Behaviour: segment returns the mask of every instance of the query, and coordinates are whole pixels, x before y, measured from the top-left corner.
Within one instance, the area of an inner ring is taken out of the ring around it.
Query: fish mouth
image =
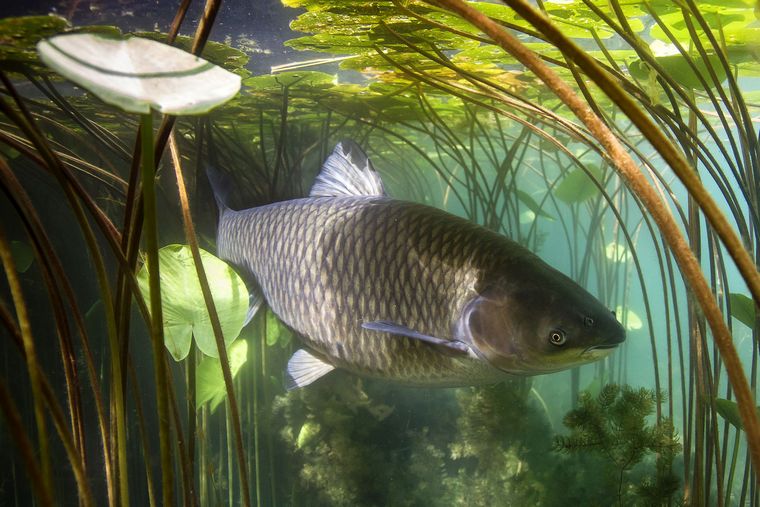
[[[604,344],[594,345],[587,348],[583,351],[581,355],[584,355],[591,352],[598,351],[604,353],[609,351],[610,353],[614,349],[618,347],[619,343],[608,343]]]

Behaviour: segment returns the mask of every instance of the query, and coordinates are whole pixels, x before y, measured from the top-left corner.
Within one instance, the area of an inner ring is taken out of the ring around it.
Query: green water
[[[751,463],[753,439],[735,401],[743,385],[753,392],[757,379],[757,301],[752,298],[752,271],[742,273],[724,239],[735,234],[756,274],[760,220],[760,143],[758,139],[759,8],[751,0],[664,2],[569,0],[531,4],[558,32],[501,3],[472,4],[527,48],[586,105],[588,114],[577,115],[539,75],[468,20],[446,8],[421,2],[308,0],[224,3],[216,16],[202,57],[242,77],[241,93],[206,115],[174,118],[175,159],[166,145],[166,118],[153,114],[154,139],[161,151],[156,182],[158,245],[189,244],[175,170],[181,172],[198,247],[215,253],[216,206],[203,169],[208,162],[232,174],[234,204],[240,208],[303,197],[336,142],[350,137],[367,151],[392,197],[433,205],[509,236],[579,283],[611,309],[627,330],[627,341],[607,358],[580,368],[488,386],[451,389],[410,388],[335,371],[307,388],[286,392],[284,370],[300,339],[265,308],[228,345],[235,405],[227,393],[218,355],[211,326],[183,335],[184,344],[152,347],[145,261],[147,257],[140,186],[139,120],[66,81],[39,61],[34,44],[64,31],[139,33],[164,42],[179,4],[96,2],[0,6],[0,256],[4,269],[0,284],[0,447],[0,505],[57,504],[359,506],[758,505],[757,470]],[[685,260],[670,250],[679,240],[693,253],[709,298],[692,297],[695,280],[681,274]],[[191,4],[176,44],[189,51],[204,13],[202,4]],[[163,305],[189,301],[186,314],[206,305],[199,286],[182,285]],[[157,382],[155,350],[165,351],[166,382]],[[662,208],[673,218],[678,237],[663,233]],[[727,226],[718,225],[700,190],[712,199]],[[584,121],[593,115],[610,130],[606,138]],[[219,286],[225,267],[208,275],[212,291]],[[642,183],[654,188],[657,201],[642,199]],[[627,153],[640,179],[624,172]],[[710,322],[711,303],[725,316]],[[684,184],[683,177],[697,173],[699,182]],[[719,342],[724,325],[732,339]]]

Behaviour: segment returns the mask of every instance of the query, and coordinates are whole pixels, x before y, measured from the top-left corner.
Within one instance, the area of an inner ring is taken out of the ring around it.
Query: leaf
[[[553,190],[556,197],[569,204],[580,203],[598,194],[599,190],[583,169],[575,169],[566,173],[559,185]],[[594,166],[587,167],[598,181],[600,178],[600,172],[598,168]]]
[[[317,437],[321,429],[320,425],[316,422],[309,420],[307,420],[302,426],[299,431],[296,441],[296,445],[298,449],[300,449],[308,445]]]
[[[714,88],[716,84],[711,77],[707,66],[709,60],[709,65],[714,71],[719,82],[724,82],[726,74],[717,55],[708,55],[707,61],[699,57],[690,58],[697,73],[694,72],[687,59],[681,54],[670,55],[655,57],[655,59],[665,73],[682,86],[687,89],[700,90],[704,91],[706,88],[699,79],[700,75],[709,88]],[[640,59],[629,64],[629,70],[632,76],[643,81],[649,80],[650,67]]]
[[[27,244],[23,242],[15,240],[10,241],[10,248],[17,272],[24,273],[29,269],[34,259],[34,255],[31,247]]]
[[[240,75],[242,70],[244,70],[250,59],[244,52],[223,43],[209,40],[206,43],[200,57],[229,71],[234,72]],[[171,45],[187,52],[191,50],[194,38],[186,36],[178,35]],[[138,37],[149,39],[162,43],[167,39],[167,34],[159,32],[135,32],[134,35]],[[246,69],[244,75],[250,74]]]
[[[550,220],[554,220],[554,218],[543,210],[541,208],[537,202],[530,195],[525,192],[516,189],[516,194],[519,200],[524,204],[537,216],[542,216]]]
[[[190,249],[187,245],[169,245],[159,250],[160,279],[165,345],[175,360],[180,361],[188,355],[193,335],[199,349],[208,356],[218,357],[218,353],[216,343]],[[231,267],[208,252],[201,249],[200,253],[227,347],[240,334],[248,309],[248,292],[243,282]],[[137,276],[138,285],[144,297],[149,300],[149,287],[147,265],[143,265]]]
[[[637,330],[643,328],[643,322],[641,319],[633,310],[629,309],[624,310],[622,306],[617,306],[616,309],[615,314],[620,322],[624,324],[626,330]]]
[[[738,404],[732,401],[726,399],[716,398],[715,401],[716,411],[725,419],[730,423],[739,429],[743,429],[741,418],[738,408]]]
[[[605,252],[606,258],[614,262],[626,262],[630,261],[634,258],[631,253],[626,246],[617,242],[613,241],[606,245]]]
[[[730,293],[729,298],[731,315],[751,329],[754,329],[756,321],[756,307],[754,301],[746,295],[738,293]]]
[[[205,357],[198,366],[196,373],[196,410],[199,410],[204,403],[210,402],[209,409],[212,413],[227,395],[220,360],[213,357]],[[246,362],[248,350],[247,341],[242,339],[237,340],[229,347],[228,354],[228,358],[232,377],[234,378]]]
[[[35,45],[42,39],[64,31],[69,27],[68,23],[64,18],[56,16],[25,16],[0,19],[0,64],[3,68],[17,64],[39,64],[35,49]]]
[[[286,347],[292,339],[292,331],[283,324],[271,310],[267,307],[266,318],[266,345],[271,347],[279,343],[281,347]]]
[[[227,101],[239,92],[241,78],[236,75],[182,50],[159,42],[137,37],[117,38],[96,34],[65,34],[41,41],[36,47],[43,62],[54,70],[88,90],[104,101],[129,112],[146,114],[153,108],[165,114],[202,114]]]

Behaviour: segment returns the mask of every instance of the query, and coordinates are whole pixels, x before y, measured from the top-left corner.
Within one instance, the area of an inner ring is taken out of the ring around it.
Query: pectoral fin
[[[318,379],[335,369],[334,366],[317,357],[310,352],[304,349],[300,349],[291,356],[288,362],[286,380],[286,389],[291,390],[309,385]]]
[[[389,333],[395,335],[403,336],[437,346],[450,355],[471,355],[470,347],[463,342],[456,340],[447,340],[420,333],[405,326],[391,322],[385,321],[372,321],[374,322],[363,323],[362,327],[366,329],[371,330]]]

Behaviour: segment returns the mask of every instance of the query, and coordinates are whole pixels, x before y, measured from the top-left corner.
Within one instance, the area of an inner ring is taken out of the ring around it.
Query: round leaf
[[[598,188],[584,171],[580,169],[575,169],[567,173],[554,191],[556,197],[569,204],[579,203],[588,199],[598,194]],[[595,167],[589,167],[592,174],[599,180],[599,170]]]
[[[145,114],[149,112],[151,107],[166,114],[199,114],[207,112],[236,95],[240,87],[240,77],[182,50],[156,41],[135,37],[123,39],[85,33],[61,35],[41,41],[37,46],[40,57],[44,63],[72,81],[92,92],[104,101],[130,112]]]
[[[159,250],[160,279],[165,345],[176,361],[184,359],[188,353],[193,335],[199,349],[208,356],[218,357],[216,342],[197,275],[190,248],[183,245],[169,245]],[[248,308],[248,292],[243,282],[229,265],[204,250],[200,250],[202,261],[211,290],[214,302],[227,346],[238,336],[245,320]],[[149,297],[149,290],[147,266],[143,266],[137,276],[141,292],[146,299]]]

